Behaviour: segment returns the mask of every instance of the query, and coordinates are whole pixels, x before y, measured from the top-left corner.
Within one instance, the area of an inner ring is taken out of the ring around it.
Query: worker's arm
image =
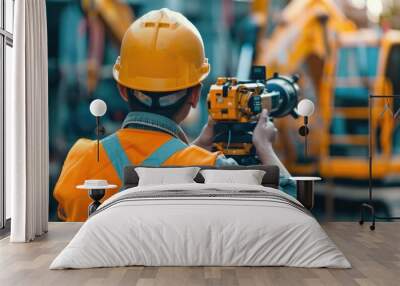
[[[212,147],[213,140],[214,134],[214,127],[215,123],[209,115],[207,124],[204,126],[200,134],[191,144],[196,145],[209,151],[211,151]]]
[[[276,137],[277,130],[274,125],[269,119],[267,110],[264,109],[260,116],[256,127],[253,133],[253,143],[256,149],[259,158],[263,165],[275,165],[279,167],[280,171],[280,189],[296,198],[296,186],[294,181],[290,179],[291,175],[284,165],[280,160],[274,151],[273,144]]]
[[[281,161],[280,161],[273,148],[273,143],[275,139],[277,131],[274,125],[269,119],[267,110],[264,109],[260,116],[256,127],[253,133],[253,143],[256,149],[258,155],[263,165],[276,165],[280,168],[280,172],[282,176],[286,177],[290,177],[290,174]],[[200,134],[192,143],[193,144],[208,150],[211,150],[214,134],[214,128],[215,122],[209,117],[207,124],[203,128],[202,132]]]
[[[253,135],[253,143],[256,149],[259,158],[263,165],[275,165],[279,167],[281,176],[290,177],[291,175],[275,153],[273,146],[276,136],[277,130],[274,125],[269,119],[267,110],[264,109],[260,115],[258,122],[254,130]]]
[[[192,144],[200,147],[209,151],[212,151],[212,147],[214,135],[214,127],[215,123],[209,115],[207,124],[204,126],[200,134],[192,143]],[[238,164],[235,160],[231,158],[227,158],[222,154],[217,157],[215,165],[218,167],[229,166],[237,166]]]
[[[256,149],[259,158],[263,165],[275,165],[279,167],[280,171],[280,189],[296,198],[296,187],[294,181],[290,179],[291,175],[276,154],[273,148],[273,143],[275,139],[277,131],[274,125],[269,119],[267,110],[264,110],[260,115],[259,120],[253,134],[253,143]],[[205,149],[211,150],[214,134],[214,122],[209,116],[209,119],[198,138],[195,139],[192,144],[196,145]],[[222,155],[217,158],[216,165],[221,166],[238,165],[236,161],[231,158],[226,158]]]
[[[53,195],[58,203],[58,215],[61,220],[68,221],[85,221],[87,218],[87,212],[88,205],[92,202],[88,195],[86,190],[80,190],[75,187],[78,185],[83,184],[85,180],[92,178],[90,174],[98,174],[97,169],[99,164],[96,160],[96,145],[95,141],[84,139],[79,139],[69,151],[64,163],[60,176],[54,189]],[[101,176],[98,177],[106,179],[110,182],[109,178]],[[101,158],[105,158],[102,155]]]

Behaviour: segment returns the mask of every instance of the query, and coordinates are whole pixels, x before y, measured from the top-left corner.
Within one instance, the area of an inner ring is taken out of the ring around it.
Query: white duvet
[[[230,184],[183,184],[172,185],[137,187],[126,190],[115,195],[102,204],[98,212],[87,220],[72,240],[51,264],[50,269],[106,267],[126,266],[131,265],[160,266],[272,266],[350,268],[350,264],[342,253],[330,239],[312,215],[295,206],[301,204],[289,196],[278,190],[261,186]],[[196,197],[144,198],[129,200],[121,199],[137,192],[156,191],[164,192],[169,190],[194,191],[204,192],[211,191],[250,191],[263,191],[283,200],[244,197]]]

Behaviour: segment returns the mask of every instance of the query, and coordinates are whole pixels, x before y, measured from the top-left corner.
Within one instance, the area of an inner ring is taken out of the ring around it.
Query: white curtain
[[[45,0],[17,0],[15,4],[14,31],[14,52],[13,91],[10,98],[6,98],[6,173],[6,187],[11,189],[11,233],[10,242],[27,242],[32,240],[46,232],[48,228],[48,172],[48,105],[47,30]]]

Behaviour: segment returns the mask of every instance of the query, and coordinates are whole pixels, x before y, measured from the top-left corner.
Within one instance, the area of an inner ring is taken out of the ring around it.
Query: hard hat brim
[[[206,61],[199,71],[198,75],[189,80],[184,78],[180,79],[170,78],[153,78],[139,77],[127,79],[120,78],[120,72],[119,74],[120,66],[117,60],[113,68],[113,76],[116,81],[121,85],[128,88],[137,90],[155,92],[163,92],[174,91],[184,89],[195,86],[199,84],[206,79],[209,74],[211,70],[210,65]]]

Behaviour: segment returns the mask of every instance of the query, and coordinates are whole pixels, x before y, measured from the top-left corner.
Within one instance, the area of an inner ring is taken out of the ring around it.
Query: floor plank
[[[352,263],[353,268],[348,270],[334,269],[314,269],[279,267],[140,267],[129,267],[75,270],[64,270],[52,271],[48,270],[48,266],[58,253],[63,249],[80,227],[81,223],[49,223],[49,233],[29,244],[18,243],[10,244],[8,238],[0,239],[0,286],[29,285],[64,285],[68,286],[77,285],[125,285],[148,286],[178,286],[182,285],[205,286],[215,286],[219,285],[236,286],[295,285],[313,286],[326,285],[383,286],[399,285],[398,276],[400,272],[400,222],[377,223],[377,229],[373,232],[368,229],[368,225],[360,226],[354,222],[332,222],[322,224],[324,229]]]

